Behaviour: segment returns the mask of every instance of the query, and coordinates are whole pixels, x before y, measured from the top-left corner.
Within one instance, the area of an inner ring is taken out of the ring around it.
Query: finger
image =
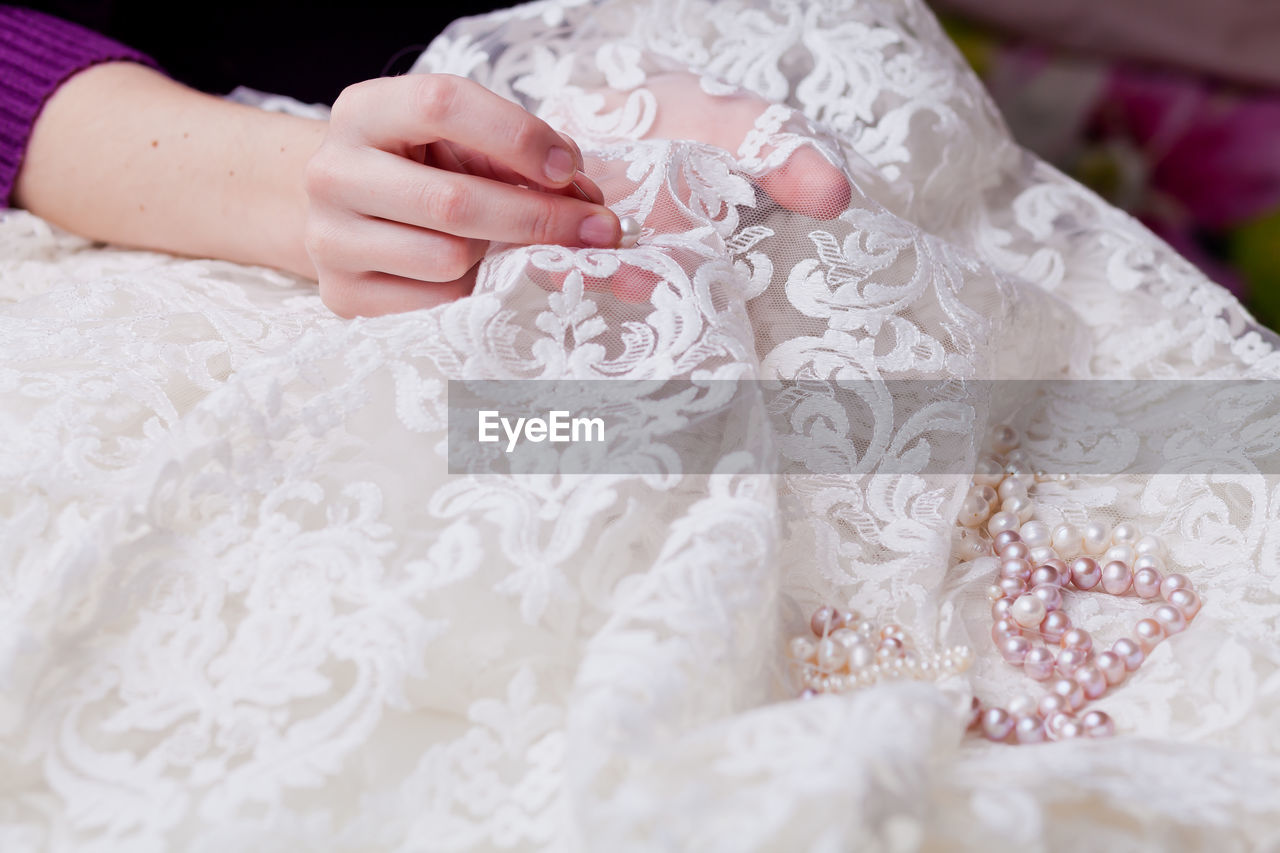
[[[807,146],[798,149],[776,170],[758,179],[758,183],[779,205],[792,211],[823,220],[834,219],[847,208],[851,198],[852,188],[842,172],[830,163],[817,151]]]
[[[399,223],[363,217],[344,219],[336,248],[323,255],[326,266],[356,273],[373,271],[425,282],[449,282],[458,279],[483,258],[488,242],[481,240],[471,240]]]
[[[516,104],[465,78],[443,74],[419,74],[366,81],[347,88],[334,104],[330,127],[353,142],[406,156],[413,147],[446,139],[483,153],[536,183],[552,186],[566,186],[581,165],[580,155],[551,127]]]
[[[372,272],[356,275],[321,275],[319,284],[322,301],[334,313],[345,318],[361,316],[379,316],[429,308],[467,296],[474,288],[477,268],[473,267],[460,280],[444,283],[428,283],[378,272]]]
[[[431,160],[427,163],[451,171],[470,174],[518,186],[530,186],[530,182],[521,175],[485,155],[446,141],[435,144],[432,148]],[[580,171],[573,176],[570,183],[562,187],[545,187],[539,184],[532,184],[531,189],[541,189],[569,197],[577,198],[597,204],[603,204],[604,196],[597,184]],[[576,143],[562,134],[564,139],[577,151]]]
[[[427,166],[385,152],[368,150],[355,154],[356,162],[346,162],[338,179],[313,185],[313,191],[324,193],[327,202],[374,217],[464,237],[521,244],[549,244],[611,248],[617,246],[622,231],[616,215],[605,206]]]
[[[574,140],[566,134],[557,130],[556,133],[561,139],[570,149],[574,156],[575,166],[578,171],[585,169],[585,160],[580,148]]]

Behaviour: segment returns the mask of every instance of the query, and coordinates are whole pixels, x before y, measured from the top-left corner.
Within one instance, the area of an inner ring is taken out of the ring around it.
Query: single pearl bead
[[[1060,725],[1057,731],[1057,740],[1069,740],[1081,737],[1084,733],[1083,728],[1079,721],[1073,719],[1069,719]]]
[[[1160,623],[1150,618],[1144,618],[1135,625],[1135,639],[1146,654],[1150,653],[1164,637],[1164,630]]]
[[[1161,596],[1167,601],[1172,592],[1177,589],[1191,589],[1192,585],[1189,579],[1185,575],[1178,573],[1167,575],[1161,583],[1160,592]]]
[[[1056,553],[1050,545],[1044,545],[1042,546],[1033,546],[1031,547],[1028,559],[1035,566],[1043,565],[1056,557]]]
[[[1111,561],[1104,566],[1102,572],[1102,587],[1108,593],[1115,595],[1123,595],[1130,589],[1132,582],[1132,571],[1126,563],[1118,561]]]
[[[842,668],[848,659],[848,653],[845,646],[827,636],[817,644],[817,662],[820,669],[829,672],[833,672]]]
[[[1022,636],[1014,636],[1004,639],[1000,646],[1000,652],[1005,661],[1016,666],[1021,666],[1031,648],[1030,640]]]
[[[988,532],[993,536],[998,536],[1003,533],[1008,532],[1015,533],[1021,522],[1017,515],[1011,512],[1007,512],[1001,511],[996,513],[988,520],[987,525]]]
[[[1136,553],[1133,547],[1129,545],[1112,545],[1105,553],[1102,559],[1104,565],[1111,562],[1121,562],[1131,566],[1136,559]]]
[[[1085,664],[1075,671],[1074,677],[1081,686],[1087,699],[1096,699],[1105,693],[1108,686],[1108,682],[1104,674],[1099,667],[1094,664]]]
[[[1170,636],[1180,632],[1186,628],[1186,618],[1180,609],[1170,604],[1165,604],[1156,608],[1153,615],[1156,621],[1161,625],[1165,634]]]
[[[1029,549],[1023,541],[1012,542],[1002,547],[999,555],[1002,560],[1020,559],[1025,560],[1029,555]]]
[[[1138,529],[1134,524],[1127,522],[1122,522],[1113,529],[1111,538],[1114,545],[1133,545],[1140,537],[1140,533]]]
[[[1070,710],[1074,712],[1084,705],[1085,699],[1084,691],[1080,684],[1071,678],[1065,677],[1054,681],[1050,688],[1051,692],[1060,696],[1066,701]]]
[[[811,687],[807,687],[800,693],[800,699],[805,701],[815,699],[820,695],[819,692]]]
[[[1021,629],[1016,622],[1010,619],[1003,619],[994,623],[991,630],[991,635],[994,641],[998,646],[1006,637],[1021,636]]]
[[[1054,673],[1055,657],[1052,651],[1042,646],[1038,646],[1031,649],[1026,655],[1023,662],[1024,670],[1028,676],[1037,681],[1045,681]]]
[[[1153,556],[1163,559],[1166,555],[1166,550],[1163,542],[1159,537],[1150,534],[1140,537],[1134,544],[1134,548],[1138,556]]]
[[[874,662],[876,652],[869,643],[864,643],[851,648],[849,654],[850,667],[853,669],[863,669],[872,665]]]
[[[836,611],[832,608],[828,606],[818,607],[811,617],[810,624],[811,630],[816,637],[824,637],[832,630],[836,615]]]
[[[1013,729],[1014,720],[1004,708],[988,708],[983,713],[981,719],[982,734],[990,740],[998,742],[1006,739]]]
[[[998,583],[1006,596],[1012,598],[1016,598],[1026,591],[1026,584],[1022,579],[1015,577],[1002,577]]]
[[[1108,684],[1115,686],[1124,680],[1126,673],[1126,665],[1119,655],[1112,651],[1105,651],[1096,656],[1094,663],[1103,674]]]
[[[1194,618],[1201,608],[1201,601],[1198,595],[1192,590],[1187,588],[1173,590],[1168,599],[1169,603],[1180,611],[1188,621]]]
[[[1038,702],[1035,697],[1024,693],[1017,696],[1008,703],[1008,710],[1010,714],[1016,717],[1038,713]]]
[[[1070,629],[1071,625],[1070,619],[1062,609],[1047,614],[1040,626],[1040,632],[1046,642],[1058,643],[1066,631]]]
[[[1045,717],[1045,727],[1047,736],[1054,740],[1061,740],[1065,738],[1078,736],[1078,724],[1068,712],[1061,711]],[[1074,725],[1075,729],[1069,728]]]
[[[1063,648],[1075,648],[1086,653],[1092,650],[1093,646],[1092,638],[1088,631],[1080,628],[1072,628],[1064,633],[1060,642]]]
[[[1003,577],[1014,577],[1025,581],[1031,576],[1031,565],[1026,559],[1015,558],[1002,561],[1000,570]]]
[[[1061,524],[1053,531],[1052,542],[1053,546],[1058,553],[1065,557],[1071,557],[1077,555],[1081,549],[1082,541],[1081,532],[1072,524]]]
[[[1081,650],[1068,648],[1061,651],[1057,654],[1056,668],[1059,674],[1064,677],[1071,677],[1082,666],[1087,662],[1088,653]]]
[[[1092,557],[1082,556],[1074,560],[1071,565],[1070,572],[1071,580],[1079,590],[1090,590],[1097,586],[1102,577],[1102,571],[1096,561]]]
[[[1059,577],[1059,584],[1065,588],[1071,581],[1071,569],[1064,561],[1056,557],[1053,557],[1043,562],[1041,565],[1052,569],[1058,573]]]
[[[1058,571],[1050,566],[1042,565],[1031,573],[1028,583],[1033,589],[1038,586],[1045,584],[1050,584],[1061,588],[1061,577]]]
[[[1124,664],[1126,670],[1130,672],[1137,670],[1144,660],[1146,655],[1141,645],[1131,638],[1122,638],[1113,643],[1112,652],[1118,656]]]
[[[1016,718],[1014,730],[1016,741],[1021,744],[1027,744],[1043,742],[1046,737],[1043,723],[1038,716],[1028,715],[1023,715]]]
[[[1144,599],[1151,599],[1158,596],[1162,577],[1158,571],[1150,567],[1145,567],[1134,570],[1133,575],[1133,590],[1140,597]]]
[[[977,527],[987,520],[991,511],[989,505],[973,494],[966,496],[959,510],[958,517],[960,524],[966,527]]]
[[[641,225],[634,217],[625,216],[620,218],[621,236],[618,244],[620,248],[629,248],[634,247],[637,243],[641,234]]]
[[[1046,721],[1059,714],[1065,714],[1070,712],[1070,706],[1066,699],[1060,695],[1051,692],[1042,697],[1039,704],[1039,708],[1041,715]]]
[[[1020,436],[1017,430],[1008,424],[1000,424],[992,427],[988,437],[989,445],[996,453],[1004,455],[1020,446]]]
[[[1032,588],[1031,593],[1042,601],[1047,612],[1058,610],[1062,607],[1062,587],[1056,583],[1046,583],[1040,584]]]
[[[999,498],[996,489],[989,485],[976,485],[971,489],[969,494],[978,496],[989,506],[993,506],[998,502]]]
[[[807,662],[811,660],[816,652],[814,643],[805,637],[797,636],[790,641],[789,648],[789,653],[791,658],[799,662]]]
[[[875,623],[869,620],[864,620],[859,622],[855,629],[857,633],[867,637],[871,637],[878,634]]]
[[[1020,529],[1020,535],[1029,548],[1045,547],[1051,545],[1051,530],[1045,522],[1032,520],[1024,523]]]
[[[991,555],[991,542],[977,530],[961,526],[958,537],[959,543],[958,553],[963,560],[975,560]]]
[[[977,486],[987,485],[994,488],[1000,484],[1005,475],[1004,466],[995,458],[988,456],[983,456],[977,460],[975,473],[972,480]]]
[[[1021,541],[1020,535],[1014,530],[1006,530],[994,536],[993,545],[997,553],[1010,545]]]
[[[987,596],[990,601],[995,602],[1003,597],[1003,592],[997,584],[993,584],[987,587]]]
[[[997,621],[1010,618],[1009,611],[1013,603],[1013,599],[1008,597],[1001,597],[993,602],[992,607],[992,617],[993,621]],[[998,585],[994,588],[999,590]]]
[[[1096,556],[1106,550],[1111,543],[1111,530],[1103,523],[1091,521],[1085,527],[1082,535],[1083,549],[1086,554]]]
[[[1093,710],[1086,713],[1080,722],[1085,735],[1092,738],[1107,737],[1114,735],[1115,728],[1113,720],[1103,711]]]
[[[1147,568],[1153,569],[1162,576],[1165,570],[1164,560],[1158,556],[1147,554],[1137,556],[1132,565],[1135,572]]]
[[[1039,626],[1046,617],[1047,610],[1043,602],[1034,595],[1024,594],[1016,599],[1011,610],[1012,619],[1024,629],[1033,629]]]
[[[1030,457],[1025,449],[1018,447],[1005,454],[1005,462],[1021,466],[1026,466],[1030,464]]]
[[[1023,480],[1015,477],[1007,477],[1000,485],[997,489],[997,494],[1001,501],[1006,501],[1016,497],[1024,498],[1029,500],[1027,485]]]

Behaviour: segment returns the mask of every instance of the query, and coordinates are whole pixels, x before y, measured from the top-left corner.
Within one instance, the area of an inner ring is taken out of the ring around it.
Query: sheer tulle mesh
[[[1232,475],[1088,476],[1037,490],[1042,518],[1130,520],[1161,536],[1206,600],[1193,629],[1158,648],[1138,676],[1106,698],[1120,737],[1015,749],[966,738],[956,704],[1028,690],[986,642],[986,573],[950,555],[963,478],[928,474],[905,454],[867,454],[865,436],[841,437],[863,466],[850,475],[466,476],[445,473],[446,380],[509,378],[798,378],[1273,377],[1280,372],[1273,336],[1138,224],[1019,149],[930,14],[918,2],[712,3],[560,0],[458,22],[423,55],[416,70],[465,74],[539,112],[580,141],[615,210],[645,223],[640,245],[627,251],[493,246],[471,298],[410,315],[343,323],[322,309],[312,285],[262,270],[95,247],[13,211],[0,224],[0,850],[519,849],[833,850],[968,846],[1265,848],[1278,842],[1280,666],[1276,477],[1231,467]],[[800,703],[781,660],[784,639],[821,600],[903,623],[926,646],[971,641],[980,659],[968,678],[946,684],[901,684]],[[1043,452],[1084,453],[1123,422],[1059,416]],[[1104,640],[1132,621],[1123,600],[1070,599],[1072,618]],[[991,414],[976,406],[970,429],[979,433]]]

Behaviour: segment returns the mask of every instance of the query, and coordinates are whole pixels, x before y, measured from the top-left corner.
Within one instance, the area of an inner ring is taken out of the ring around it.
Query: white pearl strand
[[[991,431],[991,455],[980,458],[972,487],[959,513],[961,548],[966,559],[995,555],[1000,559],[999,575],[987,592],[992,602],[992,638],[1007,663],[1020,667],[1035,681],[1049,682],[1049,692],[1039,700],[1020,695],[1006,707],[985,707],[974,697],[971,722],[988,739],[999,742],[1032,743],[1083,736],[1102,737],[1114,734],[1115,726],[1108,714],[1094,709],[1078,716],[1089,701],[1100,697],[1136,670],[1160,641],[1184,629],[1199,611],[1202,603],[1184,574],[1164,574],[1165,546],[1156,536],[1142,536],[1134,524],[1122,523],[1111,530],[1094,521],[1081,530],[1067,523],[1052,529],[1034,518],[1034,505],[1027,492],[1047,476],[1031,470],[1015,429],[1000,425]],[[1144,599],[1164,598],[1152,617],[1138,620],[1132,638],[1121,638],[1108,650],[1095,654],[1089,632],[1073,627],[1062,606],[1063,592],[1099,588],[1115,596],[1132,592]]]
[[[915,650],[911,639],[901,627],[895,624],[877,625],[854,610],[837,610],[823,605],[815,611],[810,620],[810,635],[799,635],[792,638],[788,646],[789,657],[805,686],[800,697],[808,699],[823,693],[843,693],[887,681],[910,680],[936,680],[967,670],[973,662],[973,650],[965,645],[930,654],[923,654]]]

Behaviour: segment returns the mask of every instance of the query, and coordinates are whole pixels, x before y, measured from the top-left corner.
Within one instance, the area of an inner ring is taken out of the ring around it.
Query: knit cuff
[[[64,82],[76,73],[98,63],[124,60],[138,62],[154,68],[159,66],[149,57],[96,33],[65,21],[26,9],[0,6],[0,207],[7,207],[34,124],[46,100]]]

